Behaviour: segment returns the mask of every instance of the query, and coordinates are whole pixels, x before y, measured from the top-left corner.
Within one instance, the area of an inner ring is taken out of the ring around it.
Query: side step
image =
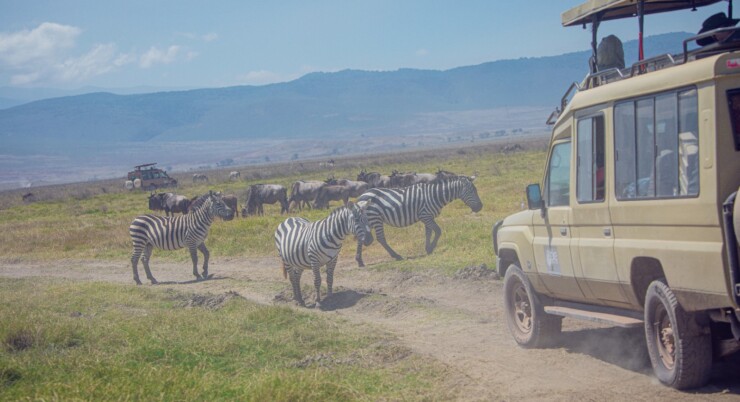
[[[559,306],[545,306],[544,309],[546,313],[560,316],[601,323],[609,324],[625,328],[643,327],[643,320],[631,317],[604,312],[585,310],[571,307]]]

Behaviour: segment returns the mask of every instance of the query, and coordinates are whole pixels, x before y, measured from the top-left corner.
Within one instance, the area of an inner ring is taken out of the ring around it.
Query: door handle
[[[560,230],[560,234],[563,236],[567,236],[567,228],[565,227],[561,227]]]
[[[612,233],[611,230],[611,228],[607,227],[603,229],[603,232],[606,237],[610,237]]]

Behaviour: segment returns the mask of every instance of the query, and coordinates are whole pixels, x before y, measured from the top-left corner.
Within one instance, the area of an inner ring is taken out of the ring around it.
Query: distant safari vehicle
[[[504,303],[508,326],[516,342],[524,347],[538,347],[556,340],[564,317],[589,320],[624,327],[643,327],[653,371],[661,382],[678,390],[702,386],[709,380],[713,361],[740,351],[740,255],[737,239],[740,228],[740,203],[735,201],[740,182],[740,29],[735,26],[730,2],[727,15],[719,12],[706,20],[699,34],[683,41],[683,53],[643,59],[642,45],[643,19],[645,14],[689,9],[719,2],[715,0],[670,1],[666,0],[591,0],[562,14],[563,26],[592,26],[592,45],[594,52],[589,73],[581,83],[573,83],[549,120],[553,129],[542,181],[526,188],[529,209],[511,215],[493,225],[493,237],[500,275],[504,275]],[[639,61],[626,69],[620,62],[607,67],[596,43],[599,22],[636,16],[640,32]]]
[[[165,171],[155,167],[156,163],[149,163],[146,164],[135,166],[135,170],[128,173],[127,180],[125,184],[125,187],[130,190],[136,188],[140,188],[145,190],[152,191],[158,188],[173,187],[177,187],[177,180],[170,177],[168,175]]]

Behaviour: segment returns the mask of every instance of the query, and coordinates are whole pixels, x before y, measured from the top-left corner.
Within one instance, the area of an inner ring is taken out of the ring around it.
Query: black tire
[[[538,348],[551,345],[561,331],[562,325],[562,317],[546,314],[541,303],[522,270],[517,265],[513,264],[508,267],[504,279],[504,305],[508,328],[517,343],[521,346],[527,348]]]
[[[663,279],[652,281],[647,290],[644,313],[645,333],[650,360],[656,377],[664,384],[676,389],[688,389],[703,386],[709,381],[712,363],[712,345],[710,328],[699,324],[695,319],[694,315],[685,312],[678,302],[674,294]]]

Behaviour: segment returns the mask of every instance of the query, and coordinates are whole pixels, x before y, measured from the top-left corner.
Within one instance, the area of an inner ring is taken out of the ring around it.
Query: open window
[[[577,199],[579,203],[604,201],[605,193],[605,170],[604,119],[602,115],[598,115],[579,119],[577,126]]]
[[[546,185],[547,203],[548,206],[566,206],[570,204],[569,192],[570,190],[570,173],[571,141],[566,141],[554,145],[549,160]]]

